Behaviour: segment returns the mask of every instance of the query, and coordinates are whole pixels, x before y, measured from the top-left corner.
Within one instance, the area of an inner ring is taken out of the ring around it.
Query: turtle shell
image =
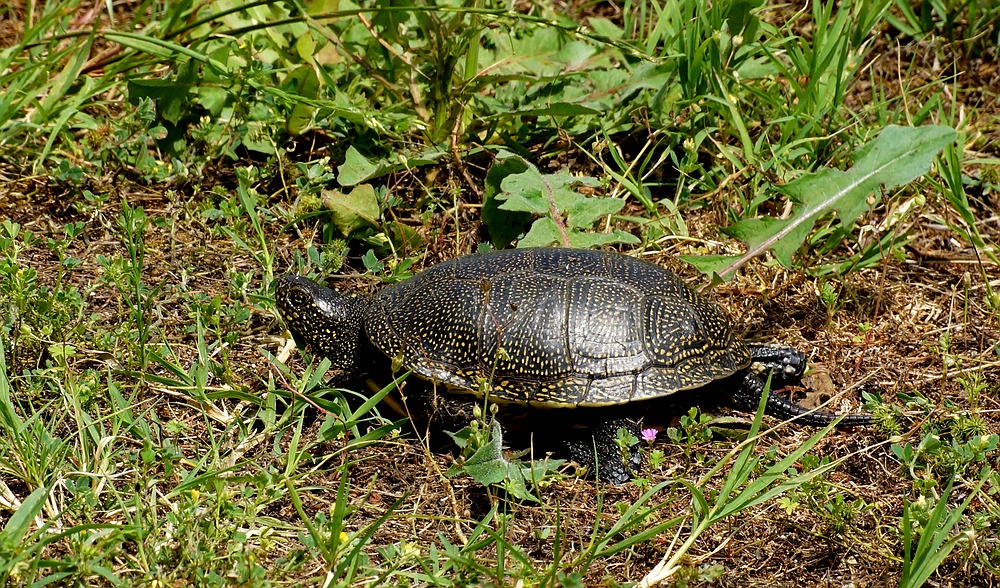
[[[601,406],[654,398],[702,386],[746,368],[752,360],[747,346],[733,334],[729,322],[719,308],[662,268],[623,254],[575,249],[532,249],[500,251],[463,257],[442,263],[378,293],[365,319],[365,330],[372,344],[401,366],[459,393],[488,394],[492,401],[546,407]]]

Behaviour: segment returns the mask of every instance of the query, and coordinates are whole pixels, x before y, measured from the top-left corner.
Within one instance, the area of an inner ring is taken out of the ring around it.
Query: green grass
[[[10,586],[81,585],[620,585],[663,578],[680,585],[843,582],[998,584],[1000,555],[996,415],[1000,330],[997,320],[997,90],[963,73],[995,56],[1000,9],[967,2],[816,2],[803,12],[778,4],[653,0],[610,5],[505,4],[481,0],[433,4],[223,3],[29,3],[1,8],[11,19],[0,53],[0,165],[6,181],[0,196],[0,582]],[[859,385],[879,427],[847,435],[693,410],[647,447],[645,477],[622,487],[604,487],[529,455],[497,456],[522,475],[523,494],[424,446],[376,393],[328,387],[328,360],[282,352],[282,327],[273,310],[271,283],[282,273],[311,274],[359,291],[404,279],[428,264],[476,249],[527,243],[620,247],[698,277],[680,256],[708,273],[736,263],[716,293],[751,337],[807,344],[841,387]],[[930,51],[944,67],[933,70],[918,57]]]

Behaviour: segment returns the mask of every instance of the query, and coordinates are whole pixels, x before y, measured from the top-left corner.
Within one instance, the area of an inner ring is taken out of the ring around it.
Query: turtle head
[[[364,297],[345,295],[300,276],[287,275],[278,279],[275,284],[275,303],[281,317],[300,348],[309,346],[313,353],[330,359],[333,369],[339,372],[338,380],[344,379],[356,373],[359,340],[362,335],[363,319],[367,305]]]

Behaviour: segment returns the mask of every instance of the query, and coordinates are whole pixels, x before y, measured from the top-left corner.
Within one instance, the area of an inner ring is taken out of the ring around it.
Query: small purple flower
[[[657,435],[657,430],[654,428],[645,428],[641,430],[640,435],[643,441],[650,443],[654,441]]]

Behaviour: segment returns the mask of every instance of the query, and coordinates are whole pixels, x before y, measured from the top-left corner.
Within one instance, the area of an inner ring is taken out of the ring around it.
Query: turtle
[[[519,407],[528,412],[557,411],[558,417],[546,420],[546,427],[565,428],[571,458],[595,469],[602,480],[620,483],[635,477],[639,463],[638,452],[624,455],[615,439],[620,426],[638,435],[635,419],[622,414],[642,404],[682,392],[716,389],[724,402],[739,410],[756,411],[769,379],[772,390],[799,383],[807,365],[805,355],[790,347],[746,342],[736,334],[721,309],[674,274],[654,264],[617,252],[563,248],[498,250],[459,257],[431,267],[372,296],[341,293],[300,276],[286,275],[275,281],[275,305],[298,345],[330,359],[333,384],[399,367],[434,384],[408,397],[434,428],[458,427],[472,419],[471,407],[485,398],[499,405]],[[837,419],[842,428],[873,425],[872,416],[811,411],[769,391],[765,413],[811,426],[824,426]],[[573,437],[568,426],[587,411],[587,434]]]

